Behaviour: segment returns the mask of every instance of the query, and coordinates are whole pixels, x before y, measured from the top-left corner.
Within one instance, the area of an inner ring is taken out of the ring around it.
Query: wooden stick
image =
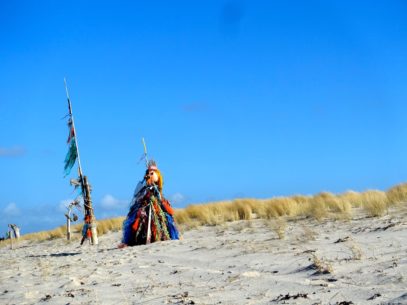
[[[147,233],[146,244],[152,243],[151,242],[151,211],[152,213],[151,202],[149,205],[149,209],[148,224]]]
[[[9,229],[9,233],[10,243],[11,249],[13,249],[13,243],[12,232],[10,228]]]
[[[142,140],[144,148],[144,155],[146,166],[147,167],[148,167],[148,163],[147,152],[146,142],[145,144],[145,141],[143,136]]]
[[[65,216],[67,216],[67,239],[68,241],[71,240],[71,232],[70,223],[70,219],[69,214]]]

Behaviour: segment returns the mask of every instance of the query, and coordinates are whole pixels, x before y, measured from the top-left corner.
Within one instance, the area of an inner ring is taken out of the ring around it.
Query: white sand
[[[150,245],[116,249],[121,233],[112,233],[100,237],[100,244],[96,246],[85,245],[79,248],[78,243],[59,240],[38,243],[20,242],[17,249],[1,248],[0,304],[353,304],[407,304],[407,225],[406,212],[380,218],[360,218],[348,222],[338,221],[327,221],[320,223],[308,220],[288,221],[284,240],[280,240],[266,221],[258,220],[237,222],[215,227],[204,227],[185,232],[182,240],[156,243]],[[319,274],[313,267],[313,254],[320,260],[323,267],[334,270],[331,274]],[[348,238],[343,242],[334,242]]]

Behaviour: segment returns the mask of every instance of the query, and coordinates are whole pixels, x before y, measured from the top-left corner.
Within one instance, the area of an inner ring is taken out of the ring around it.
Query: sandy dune
[[[284,240],[280,240],[271,226],[274,222],[261,220],[235,222],[219,226],[198,228],[184,233],[183,240],[155,243],[150,245],[119,249],[115,248],[120,239],[120,233],[113,233],[101,236],[99,246],[86,245],[80,248],[77,243],[58,240],[39,243],[21,242],[15,250],[4,247],[0,249],[2,268],[0,274],[0,304],[7,304],[407,304],[407,224],[406,213],[395,213],[381,218],[361,218],[350,221],[325,221],[321,223],[305,219],[287,222]]]

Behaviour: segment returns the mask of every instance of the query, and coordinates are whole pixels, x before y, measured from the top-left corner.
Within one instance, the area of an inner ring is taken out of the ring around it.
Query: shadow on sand
[[[60,253],[53,253],[49,254],[35,255],[28,255],[27,257],[41,258],[46,257],[62,257],[73,256],[81,254],[81,252],[64,252]]]

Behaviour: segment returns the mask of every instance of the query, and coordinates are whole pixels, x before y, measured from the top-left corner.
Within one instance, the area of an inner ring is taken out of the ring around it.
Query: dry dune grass
[[[308,202],[307,206],[303,210],[303,214],[314,218],[318,220],[325,218],[330,218],[349,219],[351,216],[352,205],[347,199],[342,196],[338,196],[328,192],[322,192],[312,197]]]
[[[386,193],[388,199],[391,204],[397,204],[406,203],[407,201],[407,183],[403,183],[395,186],[389,189]]]
[[[338,195],[338,197],[342,200],[346,201],[353,207],[361,207],[362,205],[363,197],[362,199],[361,193],[356,192],[352,191],[348,191],[346,192]]]
[[[291,198],[291,199],[300,204],[305,204],[313,197],[311,196],[299,195],[295,195],[289,198]]]
[[[66,236],[66,228],[65,226],[61,226],[52,230],[26,234],[21,236],[20,239],[23,240],[33,240],[38,241],[54,239],[64,237]]]
[[[267,225],[271,230],[275,232],[279,239],[284,239],[287,226],[285,219],[280,217],[273,220],[265,220],[265,225]]]
[[[44,231],[22,235],[19,240],[41,241],[54,239],[59,238],[66,238],[67,234],[66,227],[65,225],[56,228],[52,230]],[[102,235],[108,232],[121,230],[124,217],[116,217],[118,218],[105,219],[97,221],[97,227],[98,235]],[[79,223],[71,226],[72,240],[77,240],[81,238],[81,233],[83,224]],[[1,244],[5,245],[9,243],[6,239],[0,243]]]
[[[266,213],[262,215],[261,213],[257,214],[262,218],[274,218],[282,216],[297,216],[299,209],[299,204],[291,198],[287,197],[278,197],[267,200],[263,201],[263,211]]]
[[[329,193],[325,192],[318,194],[314,196],[308,201],[306,206],[303,209],[305,215],[309,217],[313,217],[318,220],[320,220],[327,217],[328,215],[328,202],[326,201],[330,201],[332,200],[331,196],[333,196]]]
[[[362,193],[361,192],[362,202],[362,206],[364,209],[368,214],[369,215],[373,217],[378,216],[382,216],[388,209],[389,205],[389,201],[387,196],[385,192],[374,190],[369,190]]]
[[[230,221],[241,220],[251,220],[253,211],[252,208],[252,200],[243,199],[243,200],[229,201],[205,204],[203,205],[190,205],[184,209],[176,210],[175,217],[176,222],[180,224],[184,224],[187,228],[191,228],[202,225],[216,225]]]
[[[332,274],[334,271],[332,265],[327,261],[321,258],[320,258],[314,254],[312,254],[312,259],[313,263],[310,267],[316,270],[317,274]]]
[[[109,232],[113,232],[121,230],[122,226],[122,224],[125,218],[123,217],[117,217],[115,218],[105,219],[97,221],[97,229],[98,235],[102,235]]]
[[[191,205],[183,209],[177,210],[175,216],[176,221],[186,229],[202,225],[217,225],[228,221],[241,220],[248,220],[253,218],[270,219],[284,217],[309,217],[317,220],[328,219],[339,219],[346,220],[352,218],[352,208],[362,208],[368,216],[376,217],[384,215],[392,205],[400,204],[407,202],[407,183],[395,186],[386,192],[375,190],[370,190],[360,193],[352,191],[348,191],[338,195],[327,192],[322,192],[312,196],[297,195],[290,197],[278,197],[264,200],[254,199],[238,199],[231,201],[227,201],[197,205]]]
[[[340,219],[344,220],[352,218],[352,208],[360,208],[371,217],[381,216],[388,212],[389,207],[407,203],[407,183],[394,186],[386,192],[375,190],[370,190],[360,193],[349,191],[338,195],[327,192],[322,192],[312,196],[296,195],[289,197],[279,197],[268,199],[238,199],[231,201],[214,202],[205,204],[190,205],[183,209],[176,210],[174,217],[176,221],[180,226],[181,231],[204,225],[218,225],[228,222],[239,220],[249,220],[256,218],[269,220],[274,219],[281,222],[281,218],[309,217],[317,220],[328,219]],[[66,237],[66,226],[62,226],[53,230],[23,235],[21,239],[32,240],[45,240]],[[121,229],[124,217],[106,219],[97,221],[98,234],[102,235],[110,231],[117,231]],[[82,224],[72,225],[73,238],[79,238]],[[283,234],[278,235],[283,239]]]

